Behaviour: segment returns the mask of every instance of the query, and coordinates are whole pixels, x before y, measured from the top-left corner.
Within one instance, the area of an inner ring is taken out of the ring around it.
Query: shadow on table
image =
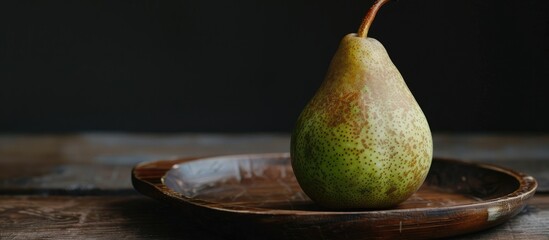
[[[187,218],[181,210],[164,203],[143,197],[133,197],[126,200],[114,202],[111,206],[113,211],[118,212],[125,221],[120,224],[120,227],[126,228],[124,232],[135,233],[136,239],[225,239],[220,236],[214,235],[216,233],[215,229],[209,229],[205,226],[200,225]]]

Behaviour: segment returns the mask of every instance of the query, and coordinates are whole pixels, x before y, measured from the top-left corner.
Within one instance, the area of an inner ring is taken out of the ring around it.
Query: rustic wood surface
[[[182,157],[228,154],[276,152],[288,152],[289,139],[288,135],[258,134],[238,134],[230,135],[208,134],[175,134],[169,135],[109,133],[95,134],[46,135],[0,135],[0,239],[223,239],[215,230],[182,218],[179,210],[163,203],[138,194],[132,189],[130,174],[133,166],[144,161]],[[549,239],[549,136],[489,135],[459,135],[435,134],[435,156],[446,157],[493,163],[525,172],[536,177],[539,183],[538,191],[523,212],[501,225],[483,232],[463,236],[455,239]]]
[[[20,196],[0,196],[0,239],[167,239],[224,239],[215,230],[181,218],[177,209],[149,198],[138,195],[128,195],[126,196]],[[522,213],[499,226],[481,232],[452,238],[456,240],[477,239],[495,239],[499,240],[516,239],[527,239],[531,240],[548,239],[549,233],[549,195],[538,195],[532,199]]]

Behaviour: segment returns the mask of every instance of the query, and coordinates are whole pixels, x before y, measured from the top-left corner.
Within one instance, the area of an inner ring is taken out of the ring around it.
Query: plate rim
[[[301,216],[308,215],[371,215],[395,213],[426,212],[436,210],[455,210],[471,208],[483,208],[505,202],[519,201],[521,206],[535,194],[538,184],[534,177],[521,172],[489,163],[481,163],[469,160],[462,160],[453,158],[439,157],[433,157],[433,161],[443,161],[469,165],[476,167],[488,169],[502,173],[512,177],[519,182],[519,186],[512,192],[503,196],[483,201],[444,207],[434,207],[399,209],[365,210],[344,210],[340,211],[336,210],[324,211],[290,210],[275,209],[251,207],[237,206],[229,204],[189,198],[178,192],[167,187],[164,183],[164,179],[168,171],[179,165],[194,161],[198,161],[214,159],[236,159],[245,157],[250,159],[274,157],[278,158],[291,157],[288,152],[275,152],[271,153],[262,153],[218,155],[199,157],[175,158],[167,160],[156,160],[139,163],[132,170],[132,182],[137,191],[154,198],[157,198],[139,190],[140,183],[145,183],[151,187],[156,191],[169,197],[173,200],[182,201],[193,206],[215,210],[240,214],[269,215],[273,216],[282,215],[297,215]],[[161,187],[146,181],[140,179],[136,172],[140,167],[157,164],[162,162],[168,163],[172,165],[162,175],[160,179],[161,183]]]

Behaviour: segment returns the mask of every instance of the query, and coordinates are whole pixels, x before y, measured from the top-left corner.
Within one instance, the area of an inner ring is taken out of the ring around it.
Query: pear
[[[348,34],[342,40],[329,66],[325,79],[318,90],[299,116],[291,140],[291,162],[295,176],[304,192],[318,205],[333,209],[383,209],[393,207],[404,201],[420,188],[430,168],[433,151],[432,136],[425,116],[382,44],[377,40],[367,37],[369,27],[379,9],[387,0],[377,0],[369,10],[357,34]]]

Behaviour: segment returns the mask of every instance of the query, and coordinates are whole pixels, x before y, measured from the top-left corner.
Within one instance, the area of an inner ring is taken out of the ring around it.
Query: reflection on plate
[[[219,230],[225,234],[235,237],[283,239],[365,239],[388,238],[424,239],[446,237],[476,231],[497,225],[519,213],[524,206],[526,200],[533,196],[537,183],[532,177],[492,165],[483,165],[454,160],[434,159],[427,179],[418,192],[394,209],[370,211],[366,210],[340,211],[332,211],[318,207],[303,193],[296,180],[291,167],[289,154],[285,153],[269,154],[241,155],[193,159],[183,159],[143,163],[134,168],[132,178],[135,188],[145,195],[172,203],[184,209],[183,214],[192,219]]]

